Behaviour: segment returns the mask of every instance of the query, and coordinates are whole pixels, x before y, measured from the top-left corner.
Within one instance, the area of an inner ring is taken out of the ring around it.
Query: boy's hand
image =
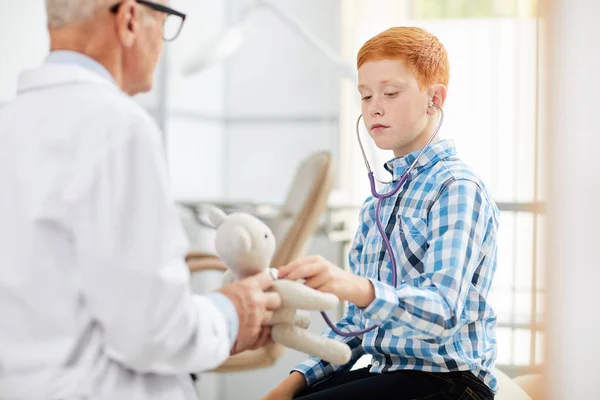
[[[278,269],[279,278],[293,280],[304,279],[307,286],[320,291],[334,294],[343,301],[349,301],[355,304],[359,307],[364,308],[374,300],[374,290],[372,284],[366,278],[360,277],[344,270],[328,261],[320,256],[303,257]]]

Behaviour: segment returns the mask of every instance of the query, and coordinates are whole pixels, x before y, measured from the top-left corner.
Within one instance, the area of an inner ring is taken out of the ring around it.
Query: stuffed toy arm
[[[326,311],[337,307],[339,303],[339,299],[334,294],[320,292],[305,285],[291,280],[282,279],[275,282],[273,288],[280,294],[282,301],[282,308],[292,308],[319,311]]]
[[[303,329],[307,329],[310,325],[311,321],[311,316],[309,312],[305,310],[299,310],[287,308],[280,308],[273,313],[273,317],[270,322],[270,325],[283,324],[281,323],[291,324],[295,325]]]
[[[303,310],[325,311],[334,308],[339,304],[339,300],[335,295],[318,291],[298,282],[283,279],[275,282],[274,290],[278,292],[282,299],[282,307],[273,315],[271,335],[275,342],[334,364],[344,364],[350,361],[352,352],[347,344],[325,337],[314,334],[306,330],[308,323],[303,323],[304,318],[310,318],[310,314]]]
[[[347,344],[323,336],[319,336],[308,331],[296,325],[288,324],[277,324],[272,327],[271,335],[274,341],[288,347],[318,358],[322,360],[330,363],[343,365],[349,362],[353,353]]]

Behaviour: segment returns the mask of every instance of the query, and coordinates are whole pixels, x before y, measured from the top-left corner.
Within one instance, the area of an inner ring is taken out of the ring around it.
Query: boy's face
[[[403,156],[424,146],[429,138],[430,130],[430,116],[436,112],[428,107],[433,98],[430,90],[421,90],[415,77],[405,66],[404,61],[398,60],[385,59],[365,62],[358,70],[359,84],[358,88],[361,96],[362,110],[365,125],[376,145],[381,149],[394,151],[395,157]]]

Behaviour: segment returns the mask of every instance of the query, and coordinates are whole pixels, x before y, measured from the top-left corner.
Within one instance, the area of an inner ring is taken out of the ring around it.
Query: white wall
[[[262,10],[251,14],[249,26],[252,33],[238,52],[225,61],[190,78],[184,78],[180,72],[183,61],[202,48],[227,25],[239,21],[242,9],[250,2],[243,0],[231,0],[216,2],[198,2],[179,0],[172,4],[190,15],[181,36],[169,49],[168,64],[168,152],[175,193],[178,198],[186,200],[219,198],[275,202],[283,200],[293,173],[300,160],[311,152],[324,149],[337,153],[339,101],[339,77],[327,59],[288,28],[268,10]],[[274,2],[289,15],[300,21],[335,50],[339,48],[339,0],[283,1]]]
[[[320,53],[295,34],[270,12],[262,11],[252,16],[254,32],[240,52],[233,57],[228,65],[226,92],[227,139],[226,156],[229,163],[225,171],[225,196],[233,198],[250,198],[263,201],[282,201],[297,163],[310,152],[325,149],[335,153],[337,149],[339,102],[339,78],[336,74],[331,63]],[[315,34],[335,50],[339,49],[340,19],[339,0],[279,0],[274,2],[286,13],[304,24]],[[234,18],[246,1],[234,0],[232,13]]]
[[[226,1],[209,1],[175,0],[170,3],[172,7],[187,14],[186,21],[180,36],[173,42],[167,44],[167,52],[165,56],[167,89],[165,94],[167,149],[167,154],[174,192],[178,199],[194,199],[220,197],[223,192],[223,177],[220,171],[223,162],[225,133],[223,116],[225,112],[225,68],[223,64],[213,66],[199,74],[186,78],[182,73],[182,69],[186,62],[207,42],[224,28],[226,13]]]
[[[597,114],[597,95],[600,91],[600,82],[597,77],[600,66],[600,47],[594,44],[594,38],[600,37],[600,26],[597,20],[600,13],[600,3],[595,0],[553,0],[551,18],[546,22],[550,36],[548,44],[550,72],[547,79],[548,101],[546,120],[552,142],[548,167],[552,179],[549,199],[551,203],[548,257],[550,263],[549,284],[550,327],[548,348],[549,386],[547,399],[561,400],[598,398],[597,381],[600,370],[596,361],[600,358],[600,348],[598,341],[600,326],[597,310],[600,267],[597,254],[600,222],[598,203],[600,196],[600,183],[597,152],[600,147],[600,129],[595,120]]]
[[[22,69],[33,67],[42,62],[48,51],[48,37],[45,25],[45,10],[43,2],[39,0],[0,0],[0,105],[12,99],[16,93],[18,75]]]

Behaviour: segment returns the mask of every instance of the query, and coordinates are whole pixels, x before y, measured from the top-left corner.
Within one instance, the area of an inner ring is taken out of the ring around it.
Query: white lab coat
[[[150,117],[133,101],[103,77],[78,66],[52,64],[22,73],[19,84],[19,96],[0,110],[0,399],[178,400],[196,398],[188,373],[216,367],[228,357],[231,346],[226,318],[210,298],[190,294],[189,273],[183,260],[188,244],[170,194],[160,148],[160,133]]]

